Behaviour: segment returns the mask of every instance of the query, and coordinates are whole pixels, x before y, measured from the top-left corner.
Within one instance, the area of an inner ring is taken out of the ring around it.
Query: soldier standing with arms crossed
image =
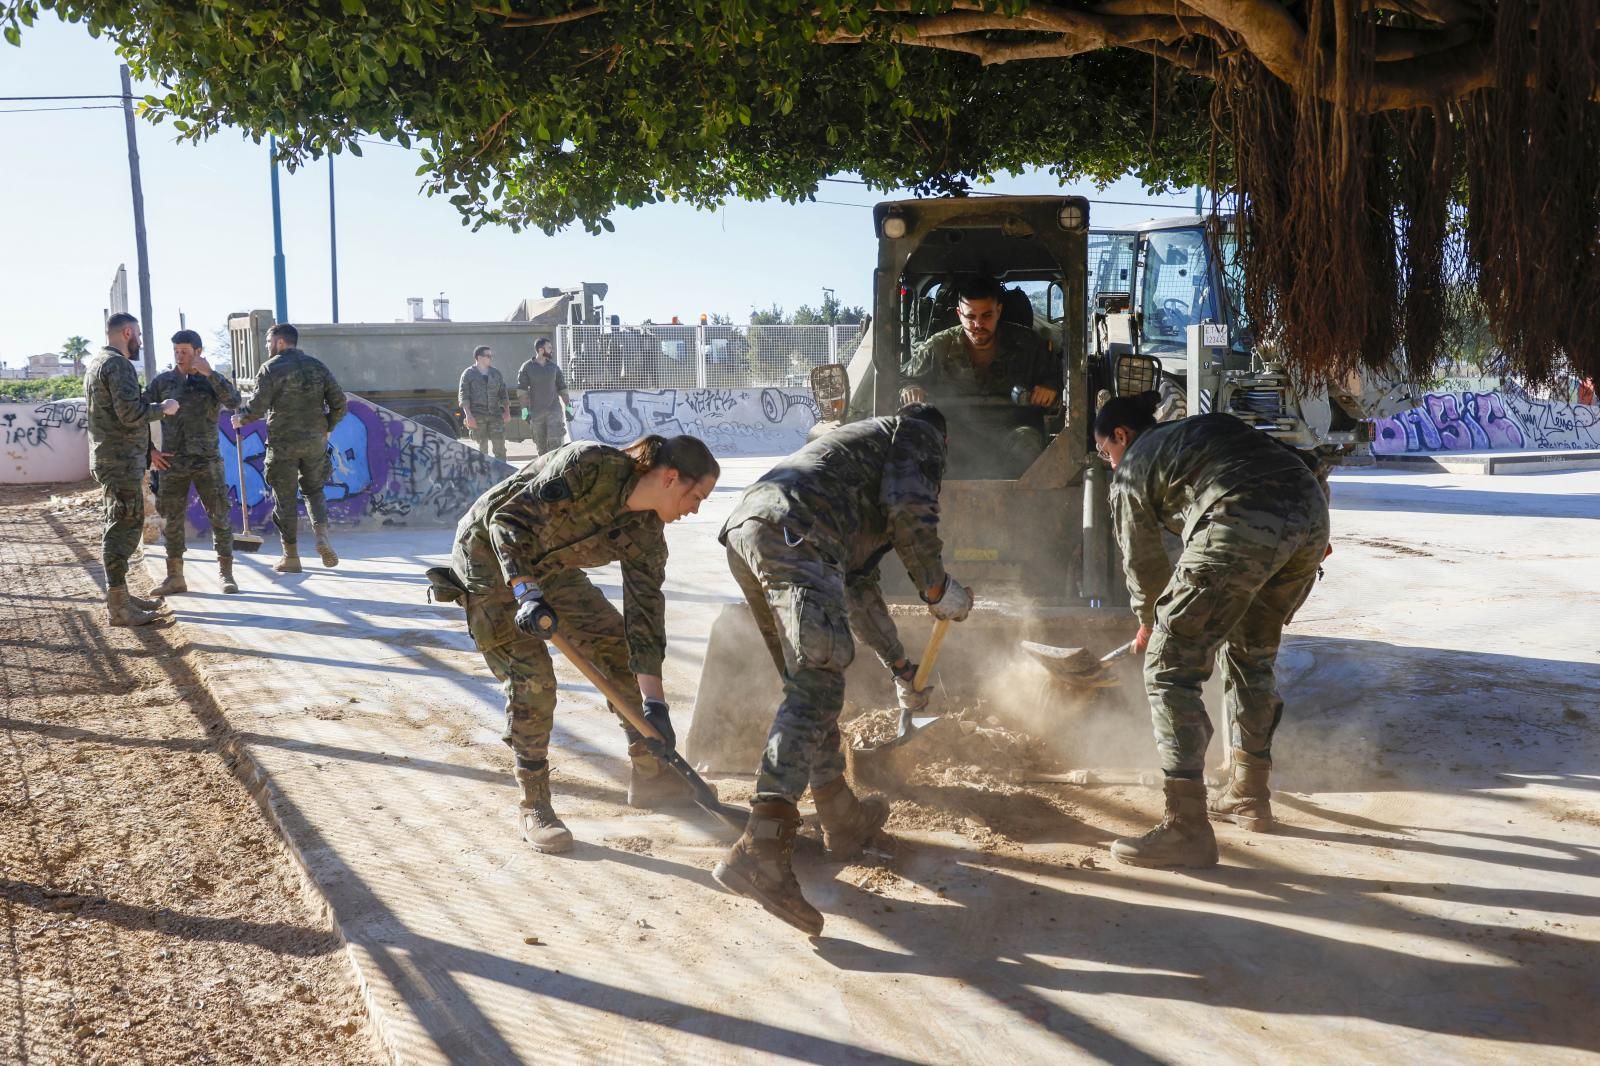
[[[1166,813],[1162,822],[1143,837],[1114,840],[1111,855],[1123,863],[1142,867],[1213,866],[1219,859],[1209,818],[1264,832],[1273,826],[1268,787],[1272,739],[1284,709],[1275,683],[1275,663],[1283,629],[1310,594],[1329,541],[1328,497],[1307,457],[1229,415],[1211,412],[1160,425],[1154,421],[1157,392],[1108,400],[1093,423],[1097,449],[1115,471],[1110,495],[1113,521],[1139,628],[1134,645],[1146,654],[1144,674],[1165,776]],[[1202,769],[1213,729],[1200,692],[1221,650],[1231,758],[1229,784],[1208,803]],[[1162,542],[1163,529],[1183,533],[1183,552],[1172,566]]]
[[[106,602],[112,626],[143,625],[153,621],[161,602],[130,596],[126,583],[129,561],[142,536],[144,517],[143,481],[148,464],[164,470],[166,462],[152,447],[149,423],[179,414],[179,401],[146,402],[133,363],[141,349],[140,326],[136,317],[121,311],[107,320],[107,344],[87,366],[84,381],[91,446],[91,472],[103,489],[104,521],[102,560],[107,582]]]
[[[676,744],[661,679],[666,643],[664,582],[667,551],[663,525],[695,513],[714,488],[721,469],[703,442],[687,435],[669,438],[650,435],[623,449],[582,441],[536,458],[478,499],[459,524],[450,568],[464,590],[469,632],[506,694],[506,742],[515,754],[515,776],[521,788],[520,821],[524,839],[539,853],[570,851],[574,838],[553,810],[547,757],[558,688],[544,634],[560,631],[621,689],[640,692],[645,717],[671,747]],[[628,804],[646,808],[691,801],[689,787],[649,753],[640,735],[624,722],[632,768]],[[621,562],[624,605],[620,614],[582,570]]]
[[[313,526],[317,549],[324,567],[335,567],[339,560],[328,540],[328,515],[323,489],[332,472],[327,437],[346,413],[347,399],[336,379],[324,364],[297,348],[298,330],[285,322],[269,329],[268,346],[272,355],[257,373],[255,392],[233,417],[235,428],[264,415],[268,426],[265,478],[274,495],[273,520],[283,540],[283,554],[273,568],[277,573],[300,573],[296,484],[304,495]]]
[[[524,390],[531,437],[541,456],[561,446],[566,436],[565,418],[571,418],[572,406],[563,371],[552,359],[552,344],[548,338],[541,338],[535,345],[535,355],[520,368],[518,377],[519,387]]]
[[[481,452],[488,452],[492,443],[494,457],[506,460],[505,422],[509,419],[509,391],[501,374],[492,364],[493,352],[489,346],[481,345],[474,350],[474,364],[463,371],[458,386],[458,400],[463,412],[464,420],[474,442]]]
[[[164,521],[167,578],[152,593],[163,597],[188,591],[184,575],[185,517],[191,483],[209,519],[223,592],[238,593],[232,569],[233,542],[226,481],[219,450],[218,417],[221,409],[237,410],[242,400],[236,385],[214,371],[203,355],[201,337],[194,330],[181,330],[172,337],[176,367],[158,375],[145,390],[145,400],[156,404],[172,398],[180,403],[180,413],[164,426],[161,456],[165,463],[156,506]]]
[[[972,610],[972,593],[944,571],[938,527],[939,498],[947,448],[944,418],[935,407],[913,403],[894,416],[868,419],[834,430],[784,460],[747,489],[720,533],[733,572],[784,682],[784,693],[758,770],[751,816],[744,833],[712,874],[726,889],[759,901],[770,913],[815,937],[823,929],[823,917],[804,897],[791,867],[801,796],[811,787],[828,852],[836,860],[853,856],[882,827],[890,809],[880,796],[858,800],[848,786],[837,721],[843,705],[846,670],[853,658],[852,624],[892,669],[899,642],[875,584],[879,560],[893,548],[936,619],[960,621]]]

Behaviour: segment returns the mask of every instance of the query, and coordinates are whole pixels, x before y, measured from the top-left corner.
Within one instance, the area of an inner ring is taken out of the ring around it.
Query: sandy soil
[[[377,1061],[343,946],[319,907],[308,902],[296,870],[243,785],[232,775],[226,725],[187,665],[190,652],[170,624],[131,631],[107,626],[98,584],[98,491],[83,485],[54,499],[41,487],[0,486],[0,702],[0,1061],[11,1063],[263,1063],[356,1064]]]

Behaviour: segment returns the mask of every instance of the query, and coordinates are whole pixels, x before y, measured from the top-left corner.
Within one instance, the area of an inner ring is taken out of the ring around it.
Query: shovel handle
[[[940,619],[935,622],[914,679],[914,688],[919,691],[925,688],[936,663],[945,638],[951,623],[950,619]]]
[[[239,480],[238,498],[241,512],[242,531],[247,537],[250,533],[248,521],[248,507],[245,488],[244,467],[242,452],[242,440],[239,431],[241,427],[235,424],[235,446]]]

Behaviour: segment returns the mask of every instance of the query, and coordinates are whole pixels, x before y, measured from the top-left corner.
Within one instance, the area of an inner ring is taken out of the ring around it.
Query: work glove
[[[908,661],[903,668],[893,670],[898,708],[905,714],[921,714],[925,712],[930,702],[930,690],[916,690],[915,683],[917,663]]]
[[[519,604],[514,621],[517,628],[522,632],[545,640],[557,632],[558,620],[556,613],[543,597],[542,591],[535,586],[520,581],[514,589]]]
[[[570,422],[575,417],[576,411],[572,405],[569,404],[564,406],[564,410],[565,418]]]
[[[973,600],[971,590],[959,583],[953,576],[947,575],[940,598],[929,602],[929,610],[936,619],[954,621],[964,620],[972,610]]]
[[[643,717],[662,737],[667,747],[675,749],[676,743],[675,733],[670,718],[668,704],[662,699],[648,698],[643,701]]]

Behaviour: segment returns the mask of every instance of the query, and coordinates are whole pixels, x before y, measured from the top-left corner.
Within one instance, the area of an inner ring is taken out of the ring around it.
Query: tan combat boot
[[[687,781],[671,770],[651,753],[642,742],[635,741],[628,747],[631,769],[627,797],[628,806],[643,809],[652,809],[694,805],[694,791]]]
[[[163,601],[159,598],[146,599],[133,594],[124,585],[124,590],[127,594],[127,601],[129,605],[142,611],[151,612],[160,611],[165,606]]]
[[[144,625],[156,620],[156,614],[133,605],[125,585],[113,588],[109,588],[106,593],[106,602],[112,626],[124,627]]]
[[[713,878],[729,891],[758,901],[767,911],[811,936],[820,936],[824,925],[823,916],[805,900],[792,869],[792,859],[800,817],[795,804],[780,800],[755,803],[745,830],[725,859],[713,868]]]
[[[859,801],[842,775],[836,780],[813,791],[824,842],[829,858],[835,861],[845,861],[857,855],[868,841],[881,829],[890,813],[889,804],[881,796],[871,795]]]
[[[1113,857],[1124,864],[1142,867],[1208,867],[1218,864],[1218,851],[1213,831],[1207,819],[1205,785],[1203,781],[1168,777],[1165,781],[1166,811],[1162,823],[1141,837],[1114,840],[1110,850]]]
[[[1233,822],[1246,831],[1257,832],[1270,832],[1275,824],[1270,805],[1268,782],[1271,764],[1269,760],[1235,750],[1233,754],[1228,781],[1222,791],[1213,796],[1208,805],[1208,814],[1213,820]]]
[[[539,853],[562,853],[570,851],[573,845],[573,836],[553,811],[549,786],[549,769],[531,770],[520,766],[515,768],[515,776],[522,790],[520,805],[520,821],[523,837]]]
[[[325,568],[332,568],[337,566],[339,558],[329,542],[327,526],[313,526],[315,538],[315,547]]]
[[[151,594],[155,597],[163,597],[188,592],[187,586],[184,578],[182,557],[169,556],[166,560],[166,576],[164,580],[152,589]]]
[[[233,573],[233,557],[229,555],[219,555],[218,560],[219,575],[223,593],[234,594],[240,592]]]
[[[292,544],[284,544],[283,549],[283,554],[273,567],[274,571],[281,574],[297,574],[302,572],[297,546]]]

